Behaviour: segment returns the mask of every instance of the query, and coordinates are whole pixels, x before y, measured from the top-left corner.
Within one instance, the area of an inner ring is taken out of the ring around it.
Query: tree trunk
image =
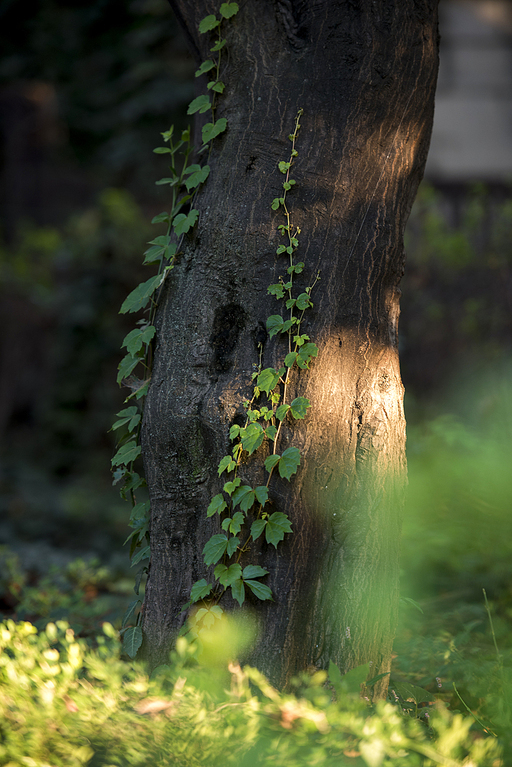
[[[372,676],[389,671],[398,600],[399,540],[405,471],[405,428],[398,358],[399,283],[404,269],[403,230],[424,169],[431,131],[437,66],[437,0],[314,0],[248,0],[225,29],[229,59],[223,78],[227,84],[216,117],[226,116],[229,130],[214,142],[210,176],[195,204],[201,216],[166,284],[158,313],[154,371],[145,409],[143,451],[151,501],[151,566],[144,606],[145,652],[153,664],[163,662],[185,615],[180,613],[196,580],[209,575],[201,554],[205,543],[218,529],[218,519],[206,517],[207,505],[224,485],[216,470],[220,459],[230,451],[229,427],[246,415],[242,403],[251,393],[251,375],[258,360],[258,341],[263,340],[263,366],[280,367],[287,351],[281,335],[270,339],[262,333],[267,317],[279,311],[267,288],[288,266],[277,253],[281,215],[269,206],[281,193],[283,178],[276,164],[288,159],[295,114],[303,109],[293,176],[297,183],[287,198],[293,221],[301,230],[299,255],[306,267],[298,282],[305,287],[316,272],[321,272],[303,328],[320,349],[310,368],[292,376],[292,396],[306,396],[312,401],[307,417],[284,430],[280,449],[296,444],[302,452],[301,468],[291,482],[272,477],[272,510],[288,513],[294,529],[276,549],[258,540],[247,561],[267,567],[274,600],[255,604],[260,634],[248,660],[282,687],[299,671],[336,662],[342,671],[370,662]],[[207,58],[211,40],[196,32],[200,19],[218,9],[211,1],[174,0],[173,5],[199,57]],[[251,458],[242,468],[244,478],[264,484],[263,472]],[[388,679],[375,687],[382,696]]]

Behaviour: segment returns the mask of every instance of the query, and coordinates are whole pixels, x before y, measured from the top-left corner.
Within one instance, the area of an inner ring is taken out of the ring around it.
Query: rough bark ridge
[[[277,550],[264,544],[252,550],[249,561],[267,567],[275,601],[256,604],[261,636],[249,660],[280,685],[308,666],[325,667],[331,659],[344,670],[370,661],[373,674],[388,672],[397,610],[401,496],[405,479],[405,430],[397,347],[400,281],[404,264],[403,231],[424,167],[430,137],[437,66],[437,13],[435,0],[249,0],[227,27],[229,58],[223,78],[228,84],[217,115],[228,117],[228,132],[216,142],[210,162],[212,172],[197,203],[201,218],[170,278],[159,310],[154,370],[146,406],[143,447],[152,507],[151,564],[144,611],[145,652],[153,663],[161,662],[185,617],[179,614],[194,581],[207,576],[201,549],[216,529],[205,513],[209,500],[223,487],[215,468],[229,448],[228,427],[242,417],[262,325],[279,308],[267,289],[287,268],[275,251],[281,240],[270,201],[279,194],[283,178],[276,165],[289,154],[289,135],[298,107],[304,109],[293,176],[298,182],[288,197],[294,223],[302,229],[298,257],[306,263],[304,285],[313,272],[322,272],[304,330],[320,348],[316,362],[293,380],[293,396],[309,396],[312,406],[305,421],[296,423],[280,447],[297,444],[303,456],[301,469],[292,482],[272,481],[273,509],[287,512],[294,528]],[[200,19],[218,10],[215,2],[172,1],[195,50],[206,59],[210,41],[196,32]],[[279,366],[286,352],[282,340],[273,339],[264,343],[264,366]],[[244,478],[262,481],[250,461],[244,468]]]

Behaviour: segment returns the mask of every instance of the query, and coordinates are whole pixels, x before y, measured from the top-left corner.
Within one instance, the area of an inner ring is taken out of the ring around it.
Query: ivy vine
[[[156,331],[154,321],[162,286],[173,268],[185,237],[197,223],[200,213],[194,206],[195,196],[209,176],[210,168],[207,163],[190,163],[193,147],[190,128],[183,131],[177,140],[172,127],[161,134],[166,145],[154,149],[155,154],[166,155],[170,162],[170,175],[157,181],[156,185],[168,185],[171,190],[171,209],[152,218],[152,224],[166,225],[166,232],[152,239],[144,255],[144,264],[157,265],[157,273],[136,287],[121,305],[120,314],[135,313],[144,310],[146,316],[137,322],[137,327],[126,336],[121,346],[127,351],[118,368],[117,382],[132,389],[124,404],[136,400],[118,413],[112,429],[121,432],[117,451],[112,460],[113,484],[120,484],[120,497],[131,502],[132,507],[129,524],[132,530],[125,543],[130,542],[130,554],[132,566],[140,565],[136,578],[135,593],[139,596],[141,579],[148,570],[147,560],[150,556],[149,533],[150,505],[148,500],[138,501],[139,492],[146,484],[144,479],[133,468],[142,451],[139,442],[144,400],[150,382],[152,362],[152,344]],[[225,91],[225,83],[221,80],[223,53],[227,41],[222,35],[223,23],[236,15],[239,9],[237,2],[224,2],[220,6],[218,15],[209,15],[200,22],[199,29],[200,34],[216,34],[214,44],[210,49],[211,57],[202,63],[194,76],[208,75],[207,93],[200,95],[191,102],[187,110],[188,115],[210,113],[210,120],[202,127],[202,145],[196,154],[209,158],[213,140],[227,130],[227,118],[216,119],[217,100]],[[142,643],[142,601],[139,597],[130,604],[124,617],[122,627],[124,648],[131,658],[135,656]]]
[[[318,273],[304,292],[295,294],[294,277],[304,271],[304,262],[296,260],[296,252],[299,247],[300,228],[293,224],[286,197],[296,183],[290,174],[298,152],[296,148],[302,110],[298,111],[293,132],[288,137],[292,144],[289,159],[278,163],[279,171],[286,176],[282,184],[282,195],[272,200],[271,209],[282,213],[283,222],[277,227],[284,240],[275,253],[287,259],[286,277],[268,287],[268,293],[284,303],[284,313],[271,315],[265,323],[270,338],[281,334],[286,338],[287,351],[281,368],[262,368],[262,346],[257,368],[252,375],[253,389],[252,398],[244,403],[246,418],[243,426],[235,424],[230,428],[229,437],[233,445],[230,453],[222,458],[218,466],[218,475],[226,478],[222,491],[213,497],[207,509],[207,517],[220,516],[222,532],[213,535],[203,548],[204,564],[214,566],[214,583],[201,579],[192,586],[190,600],[183,609],[200,604],[189,620],[193,633],[198,634],[211,627],[224,611],[219,603],[227,591],[242,607],[248,590],[259,600],[272,600],[272,591],[262,580],[270,573],[260,565],[248,564],[242,569],[241,558],[250,550],[251,544],[264,535],[266,543],[276,547],[292,529],[290,520],[284,512],[272,511],[272,479],[276,471],[281,478],[289,481],[300,465],[300,450],[293,445],[278,453],[282,426],[288,420],[305,419],[311,401],[304,397],[296,397],[290,403],[288,395],[291,374],[294,368],[308,369],[311,361],[318,353],[318,348],[302,330],[304,314],[312,306],[311,293],[319,277]],[[268,456],[263,460],[267,483],[254,487],[243,482],[243,469],[247,464],[247,459],[258,451],[266,440],[269,445]]]

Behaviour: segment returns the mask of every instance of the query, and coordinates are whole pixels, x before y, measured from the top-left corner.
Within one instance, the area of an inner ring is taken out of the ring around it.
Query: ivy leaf
[[[265,431],[265,435],[270,439],[274,441],[276,437],[277,433],[277,428],[273,425],[269,425]]]
[[[230,427],[229,436],[230,440],[234,440],[239,435],[240,431],[240,427],[237,423]]]
[[[257,385],[259,389],[267,394],[275,388],[279,380],[280,376],[280,372],[275,370],[274,368],[265,368],[258,376],[257,381]]]
[[[222,494],[217,494],[212,500],[209,505],[207,511],[207,517],[210,517],[217,513],[219,514],[227,508],[227,505]]]
[[[121,361],[118,367],[117,383],[121,383],[124,379],[128,377],[138,363],[142,361],[141,357],[128,354]]]
[[[252,580],[246,580],[245,583],[250,589],[257,598],[263,601],[272,599],[272,592],[270,588],[264,584],[261,584],[260,582]]]
[[[282,454],[279,463],[279,473],[281,477],[290,480],[291,476],[296,473],[297,469],[300,464],[300,453],[297,447],[288,447]]]
[[[181,213],[174,217],[173,222],[173,227],[175,232],[178,236],[186,233],[194,226],[197,221],[199,215],[199,211],[195,209],[191,209],[187,215]]]
[[[236,551],[240,542],[238,537],[233,537],[228,540],[228,541],[226,549],[226,552],[229,557],[233,555]]]
[[[271,209],[274,210],[274,211],[278,209],[280,204],[280,198],[274,198],[271,204]]]
[[[215,15],[209,15],[202,19],[199,25],[199,33],[203,34],[219,26],[220,22]]]
[[[217,52],[221,50],[225,45],[227,41],[225,40],[227,39],[218,39],[214,46],[210,48],[211,53],[212,52]],[[208,87],[210,87],[210,83],[209,82]]]
[[[265,435],[264,434],[263,427],[257,423],[250,423],[248,426],[240,431],[240,436],[243,449],[247,451],[250,455],[258,449],[262,443]]]
[[[266,540],[276,548],[278,543],[283,540],[285,532],[292,532],[291,524],[289,518],[283,512],[275,512],[268,518],[265,532]]]
[[[214,61],[210,59],[208,59],[202,63],[198,70],[196,70],[195,75],[196,78],[204,74],[212,69],[216,66]],[[217,24],[219,23],[218,21]]]
[[[221,133],[225,131],[227,127],[227,122],[226,118],[220,118],[215,124],[211,123],[205,124],[202,129],[202,136],[203,144],[206,144]]]
[[[152,224],[161,223],[169,223],[169,215],[167,212],[163,212],[159,214],[158,214],[152,218],[151,222]]]
[[[213,585],[209,584],[204,578],[194,583],[191,589],[190,598],[191,602],[194,603],[202,599],[210,593]]]
[[[248,511],[252,506],[254,504],[255,496],[254,492],[251,487],[247,485],[244,485],[237,488],[232,496],[233,508],[240,504],[240,508],[245,511]]]
[[[306,369],[312,357],[316,357],[318,354],[318,347],[313,343],[307,342],[299,349],[297,361],[300,368]]]
[[[233,535],[237,535],[240,531],[245,521],[244,516],[241,512],[236,512],[233,516],[233,518],[229,520],[228,528],[230,533]],[[226,528],[223,524],[223,529],[227,529]]]
[[[133,557],[131,562],[131,566],[134,566],[144,559],[149,558],[150,554],[150,546],[146,545]]]
[[[222,94],[223,93],[225,88],[225,84],[221,81],[213,82],[213,81],[207,85],[208,89],[212,89],[214,91]],[[210,49],[213,50],[215,49]]]
[[[267,519],[258,519],[253,522],[251,528],[251,536],[255,541],[261,535],[267,524]]]
[[[310,401],[306,398],[302,397],[298,397],[292,401],[290,407],[290,411],[292,415],[295,419],[304,419],[307,413],[307,409],[311,406]]]
[[[207,111],[211,108],[211,103],[209,98],[206,94],[202,94],[194,99],[189,105],[187,110],[187,114],[190,115],[195,114],[197,111],[201,114]]]
[[[268,574],[269,571],[257,565],[249,565],[244,568],[243,573],[243,579],[252,579],[262,577]]]
[[[279,421],[283,421],[285,418],[287,413],[290,408],[289,404],[284,403],[278,407],[276,411],[276,416]]]
[[[123,340],[122,347],[126,347],[129,354],[133,355],[142,349],[142,346],[149,344],[155,334],[156,330],[154,326],[150,325],[147,325],[142,328],[137,328],[131,331]]]
[[[112,466],[127,465],[136,459],[141,454],[141,447],[137,445],[134,439],[121,446],[111,461]]]
[[[190,191],[198,186],[202,183],[207,179],[210,172],[210,166],[206,165],[201,168],[197,166],[198,169],[191,173],[190,177],[185,181],[185,185],[188,191]]]
[[[270,472],[280,460],[280,455],[274,454],[270,455],[265,459],[264,464],[267,471]]]
[[[227,472],[233,471],[236,467],[236,463],[231,456],[226,456],[219,462],[218,473],[219,477],[224,471],[229,471]]]
[[[262,485],[255,488],[255,496],[259,503],[263,505],[267,502],[268,498],[268,488]]]
[[[226,587],[230,586],[237,579],[241,578],[242,570],[240,564],[236,563],[228,567],[224,564],[220,564],[215,567],[214,574],[221,584]]]
[[[266,325],[270,338],[271,338],[279,332],[281,331],[284,321],[281,315],[273,315],[267,318]]]
[[[130,658],[134,659],[142,644],[143,638],[141,626],[129,627],[124,633],[123,638],[123,648]]]
[[[275,295],[277,299],[282,299],[284,296],[284,291],[282,283],[271,284],[267,289],[267,292],[271,295]]]
[[[221,558],[227,549],[228,543],[228,537],[224,534],[216,534],[210,538],[210,539],[205,545],[203,549],[204,561],[206,565],[216,564]]]
[[[219,11],[223,18],[228,19],[237,14],[239,10],[239,5],[235,2],[224,2],[220,7]]]
[[[231,496],[237,487],[241,484],[241,480],[238,477],[233,480],[225,483],[223,489],[227,494]]]
[[[296,301],[296,305],[299,310],[303,310],[309,307],[313,306],[313,304],[308,293],[301,293],[298,297]]]
[[[239,578],[232,583],[231,588],[232,596],[239,604],[241,607],[245,599],[245,588],[243,580]]]
[[[164,278],[165,274],[159,274],[140,284],[130,293],[123,303],[119,313],[132,313],[138,311],[146,306],[151,296],[160,285]]]
[[[127,424],[129,433],[134,430],[140,421],[141,416],[136,406],[132,406],[122,410],[116,414],[120,418],[112,425],[112,430],[115,430]]]
[[[122,623],[122,628],[124,628],[131,618],[135,612],[137,605],[141,603],[140,598],[131,602],[124,615]]]

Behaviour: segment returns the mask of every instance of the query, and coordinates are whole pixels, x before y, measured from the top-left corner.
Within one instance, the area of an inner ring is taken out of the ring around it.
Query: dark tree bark
[[[151,501],[151,566],[144,611],[145,654],[154,663],[162,662],[185,616],[180,614],[195,580],[208,576],[201,551],[219,523],[206,517],[208,502],[223,487],[215,468],[229,449],[228,428],[244,413],[242,402],[250,395],[253,366],[258,359],[257,335],[278,306],[266,290],[287,268],[276,252],[280,214],[270,210],[272,198],[279,196],[283,179],[276,164],[288,158],[296,109],[303,108],[294,177],[298,181],[288,198],[294,223],[302,229],[299,258],[306,263],[303,286],[318,269],[322,275],[303,329],[320,348],[316,361],[292,379],[293,396],[307,396],[312,402],[307,418],[285,433],[281,448],[297,444],[303,457],[299,472],[290,482],[272,479],[272,509],[287,512],[294,529],[278,547],[254,545],[250,561],[267,567],[275,601],[255,604],[261,633],[249,659],[281,687],[300,670],[337,663],[343,671],[370,661],[373,675],[389,671],[398,600],[399,538],[405,471],[405,428],[398,358],[399,283],[404,269],[403,231],[424,168],[431,131],[438,57],[437,0],[248,0],[225,28],[229,53],[224,79],[227,86],[216,116],[228,118],[228,131],[214,143],[210,176],[197,202],[201,217],[166,285],[158,316],[154,371],[145,411],[143,448]],[[206,58],[212,42],[196,32],[200,19],[218,9],[213,1],[173,0],[173,5],[199,58]],[[275,337],[264,344],[264,366],[280,366],[287,349]],[[262,484],[263,472],[250,461],[243,468],[244,477]]]

